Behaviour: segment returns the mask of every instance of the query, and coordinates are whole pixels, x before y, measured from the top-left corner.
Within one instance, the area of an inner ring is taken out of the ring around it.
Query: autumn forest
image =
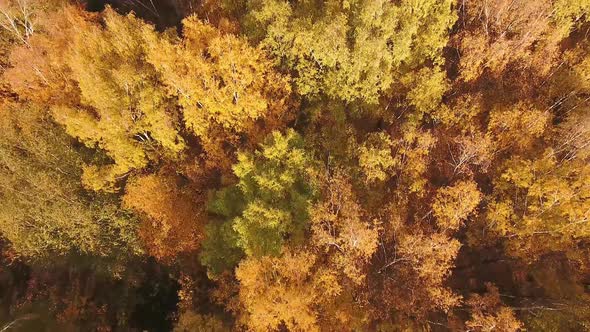
[[[590,0],[0,0],[0,331],[172,331],[176,332],[269,331],[465,331],[590,331]]]

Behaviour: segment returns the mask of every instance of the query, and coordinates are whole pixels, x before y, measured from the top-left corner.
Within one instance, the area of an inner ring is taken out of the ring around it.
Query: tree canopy
[[[298,0],[146,0],[0,0],[0,330],[63,331],[584,331],[590,329],[590,59],[590,0]]]

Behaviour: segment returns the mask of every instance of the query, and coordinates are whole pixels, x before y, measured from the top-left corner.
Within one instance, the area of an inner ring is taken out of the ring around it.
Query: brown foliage
[[[139,212],[142,220],[139,231],[140,236],[149,254],[159,259],[170,260],[182,253],[196,250],[202,237],[203,217],[204,219],[202,208],[204,203],[203,199],[188,187],[180,185],[178,178],[168,175],[147,175],[132,180],[127,186],[123,202],[125,206]]]
[[[324,191],[324,199],[311,208],[311,219],[312,243],[327,252],[330,252],[330,260],[335,264],[337,269],[343,271],[345,275],[356,283],[363,282],[366,265],[377,248],[377,230],[375,221],[371,221],[366,212],[362,210],[355,197],[349,179],[338,170],[335,175],[326,180]]]

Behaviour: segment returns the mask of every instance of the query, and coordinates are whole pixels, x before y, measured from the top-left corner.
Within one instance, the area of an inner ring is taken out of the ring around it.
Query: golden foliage
[[[472,181],[462,181],[451,186],[439,189],[436,195],[434,202],[432,206],[433,214],[439,227],[444,230],[457,230],[468,217],[476,208],[482,199],[482,195],[477,188],[477,184]]]
[[[312,275],[312,267],[315,262],[316,258],[313,254],[303,252],[299,253],[286,253],[281,257],[274,257],[249,258],[243,261],[236,270],[236,276],[240,283],[239,299],[244,307],[244,311],[241,321],[252,331],[265,331],[278,329],[282,324],[291,331],[319,331],[316,313],[313,306],[314,302],[323,294],[317,291],[310,279]]]
[[[513,310],[508,307],[502,305],[498,288],[489,283],[486,284],[487,292],[484,296],[477,294],[473,295],[468,299],[467,303],[471,309],[471,319],[465,323],[467,327],[470,331],[489,331],[494,330],[512,332],[523,331],[525,326],[517,319]]]

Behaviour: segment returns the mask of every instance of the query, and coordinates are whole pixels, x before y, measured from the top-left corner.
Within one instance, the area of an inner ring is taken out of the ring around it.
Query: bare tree
[[[28,40],[35,30],[33,5],[31,5],[30,0],[0,0],[0,27],[8,31],[24,44],[28,46]]]
[[[19,323],[23,321],[30,320],[37,318],[38,315],[32,314],[26,314],[11,321],[6,324],[0,328],[0,332],[3,332],[8,331],[12,328],[15,328],[18,324]]]

